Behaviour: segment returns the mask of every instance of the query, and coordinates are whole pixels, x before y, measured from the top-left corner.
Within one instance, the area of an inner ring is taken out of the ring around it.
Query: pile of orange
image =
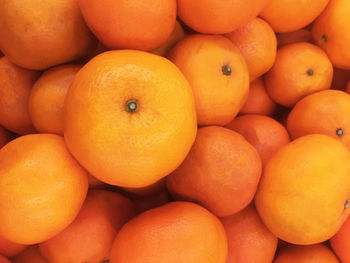
[[[2,0],[0,4],[0,263],[295,263],[350,263],[350,0],[344,0],[98,0],[25,0]]]

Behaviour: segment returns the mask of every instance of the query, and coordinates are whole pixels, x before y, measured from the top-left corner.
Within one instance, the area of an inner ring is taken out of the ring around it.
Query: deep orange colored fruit
[[[332,82],[331,89],[342,90],[344,91],[346,88],[347,84],[350,80],[350,71],[348,70],[339,69],[334,67],[333,81]]]
[[[125,187],[121,188],[128,193],[129,193],[140,196],[148,196],[153,195],[165,190],[165,178],[162,179],[152,184],[145,187],[135,188],[131,188]]]
[[[12,140],[13,136],[13,134],[12,134],[6,129],[1,126],[0,127],[0,149],[5,145]]]
[[[266,90],[265,87],[264,81],[260,78],[259,78],[254,81],[250,83],[249,95],[245,103],[241,109],[239,114],[258,114],[270,116],[275,112],[276,106],[275,102],[271,99]]]
[[[253,205],[250,205],[239,213],[229,216],[221,218],[220,219],[225,229],[228,241],[228,259],[226,263],[271,263],[274,257],[276,251],[278,240],[267,228],[260,219]]]
[[[160,46],[167,40],[174,28],[176,19],[176,0],[136,0],[132,1],[124,0],[107,0],[103,1],[87,0],[79,0],[80,7],[85,20],[90,28],[103,44],[110,48],[123,48],[145,50],[151,50]]]
[[[324,134],[342,141],[350,150],[350,95],[342,91],[334,90],[327,90],[325,91],[319,92],[306,97],[297,103],[288,116],[287,128],[293,139],[310,134]]]
[[[261,174],[261,161],[257,152],[241,135],[228,129],[216,126],[203,127],[199,129],[196,140],[188,156],[178,169],[168,176],[166,180],[168,189],[172,196],[177,200],[182,200],[193,201],[202,205],[213,213],[218,216],[227,216],[235,213],[245,208],[252,200],[255,194]]]
[[[301,42],[284,46],[278,50],[275,64],[265,77],[265,82],[266,88],[269,94],[274,101],[286,107],[291,107],[301,99],[306,96],[315,92],[330,88],[333,75],[333,69],[332,65],[324,51],[318,47],[309,43]]]
[[[12,263],[48,263],[43,257],[41,254],[37,245],[35,245],[29,247],[15,257],[11,259],[12,261]]]
[[[63,135],[63,108],[66,95],[69,88],[76,74],[82,66],[73,64],[69,64],[52,68],[43,73],[35,83],[30,93],[29,102],[29,114],[33,124],[37,131],[41,133],[54,133],[59,135]]]
[[[69,149],[79,162],[94,176],[101,181],[111,184],[126,187],[143,187],[154,183],[169,174],[183,161],[190,149],[195,139],[197,127],[193,94],[190,86],[183,75],[171,62],[159,56],[139,51],[125,50],[107,52],[95,57],[79,71],[68,92],[65,103],[65,140]]]
[[[248,69],[251,82],[267,72],[271,68],[274,63],[276,57],[277,47],[277,41],[276,36],[273,30],[269,24],[260,18],[256,18],[251,21],[243,26],[232,32],[225,35],[227,37],[237,46],[244,58],[247,64]]]
[[[53,0],[43,2],[39,0],[31,0],[27,1],[15,0],[3,0],[0,9],[0,48],[12,62],[24,68],[42,70],[50,67],[78,59],[88,53],[90,49],[93,49],[97,43],[95,38],[91,33],[85,23],[79,9],[78,0]]]
[[[227,253],[227,242],[224,229],[220,221],[213,215],[205,209],[200,206],[193,203],[183,202],[173,202],[163,206],[149,210],[137,216],[125,224],[117,236],[114,242],[111,253],[110,263],[173,263],[185,262],[190,263],[226,263]]]
[[[245,102],[249,92],[249,77],[247,67],[244,59],[238,49],[231,41],[224,37],[220,36],[201,35],[197,34],[187,37],[178,43],[170,52],[168,56],[172,62],[176,64],[186,77],[191,85],[194,93],[196,105],[197,116],[199,125],[224,125],[231,121],[238,113]]]
[[[286,247],[279,251],[273,263],[296,263],[294,262],[303,263],[340,263],[339,261],[332,251],[326,246],[321,244],[306,246],[294,246],[290,245]],[[345,261],[341,263],[346,263]]]
[[[28,99],[32,86],[40,74],[39,72],[20,68],[9,61],[7,57],[2,57],[0,60],[0,124],[6,128],[18,134],[26,134],[35,132],[30,119],[28,111]]]
[[[283,33],[277,34],[277,40],[278,48],[279,48],[286,45],[301,42],[307,42],[311,43],[312,41],[312,36],[310,31],[305,29],[302,29],[294,31],[287,33]]]
[[[289,135],[285,127],[281,124],[275,120],[269,117],[261,115],[245,115],[239,117],[235,119],[229,124],[226,127],[235,131],[241,134],[250,144],[254,146],[259,154],[262,161],[263,166],[265,166],[269,159],[280,149],[287,145],[290,141]]]
[[[349,255],[350,248],[350,218],[348,218],[338,232],[331,238],[330,243],[333,250],[338,257],[341,261],[343,263],[350,263],[350,253]]]
[[[51,263],[84,262],[94,262],[99,263],[109,259],[109,255],[112,244],[118,232],[127,221],[132,218],[135,212],[131,201],[127,198],[117,193],[101,190],[91,190],[88,194],[83,206],[75,220],[67,228],[51,239],[40,244],[40,249],[41,253],[46,260]]]
[[[270,160],[264,168],[264,172],[255,198],[256,207],[264,223],[276,236],[290,243],[305,245],[319,243],[331,238],[339,229],[350,213],[348,205],[350,198],[350,183],[348,179],[350,171],[350,151],[340,142],[329,136],[316,134],[302,137],[295,140],[277,152]]]
[[[132,197],[132,199],[137,214],[139,214],[151,209],[164,205],[169,202],[169,196],[166,190],[163,191],[150,196],[137,196]]]
[[[86,173],[68,152],[65,146],[63,138],[56,135],[44,134],[35,134],[21,137],[10,142],[0,150],[0,234],[10,241],[22,244],[35,244],[46,240],[57,234],[70,224],[78,213],[86,196],[88,185]]]
[[[197,32],[209,34],[222,34],[231,32],[255,18],[268,2],[268,0],[253,0],[249,1],[241,0],[230,0],[226,1],[212,0],[203,0],[199,2],[195,0],[177,0],[178,8],[178,15],[185,24]]]
[[[11,261],[10,261],[6,258],[4,256],[0,255],[0,263],[11,263]]]
[[[330,0],[316,0],[318,1],[310,0],[270,0],[266,7],[261,11],[260,16],[268,22],[273,28],[277,32],[290,32],[295,31],[301,29],[311,23],[315,18],[319,16],[321,12],[325,9],[327,5]]]
[[[324,49],[327,54],[332,62],[334,66],[343,69],[350,69],[350,53],[349,49],[350,41],[350,32],[348,29],[348,25],[350,22],[350,2],[346,0],[331,0],[329,4],[323,13],[317,18],[313,24],[311,32],[314,40],[320,47]]]
[[[26,248],[28,246],[12,242],[0,236],[0,255],[10,258],[18,254]]]

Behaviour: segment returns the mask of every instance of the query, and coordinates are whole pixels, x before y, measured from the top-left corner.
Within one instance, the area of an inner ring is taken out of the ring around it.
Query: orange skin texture
[[[261,174],[261,161],[257,152],[241,135],[228,129],[216,126],[203,127],[199,129],[196,140],[189,154],[180,167],[167,177],[167,187],[171,195],[177,200],[181,200],[192,201],[200,204],[218,216],[227,216],[238,212],[248,206],[254,197],[259,181]]]
[[[70,224],[78,213],[84,201],[88,187],[87,175],[85,171],[74,159],[67,150],[62,137],[49,134],[35,134],[20,137],[10,142],[0,150],[0,232],[3,237],[13,242],[24,244],[33,244],[42,242],[56,235]]]
[[[289,115],[287,125],[288,130],[292,138],[295,139],[308,134],[324,134],[332,137],[342,142],[350,149],[350,118],[349,114],[350,110],[350,95],[342,91],[334,90],[327,90],[310,95],[297,103]],[[338,129],[342,129],[343,133],[339,135],[337,133]]]
[[[350,261],[350,253],[349,255],[350,247],[350,218],[348,218],[338,232],[331,238],[330,243],[333,250],[338,257],[341,261],[343,263],[349,263]]]
[[[22,135],[25,134],[34,133],[35,131],[30,119],[28,109],[28,100],[30,93],[30,91],[34,83],[39,76],[40,72],[21,68],[11,63],[7,57],[2,57],[0,60],[0,124],[9,130]]]
[[[195,97],[197,117],[199,125],[224,125],[230,122],[236,116],[248,97],[249,89],[249,75],[245,60],[239,51],[230,40],[222,36],[201,35],[197,34],[188,36],[177,44],[170,52],[168,56],[183,73],[191,84]],[[225,75],[222,68],[227,65],[231,66],[232,73],[229,75]]]
[[[33,245],[35,246],[30,246],[18,255],[16,257],[12,258],[12,263],[48,263],[41,254],[37,245]]]
[[[18,254],[28,247],[25,245],[12,242],[0,236],[0,255],[10,258]]]
[[[273,263],[296,263],[294,262],[303,263],[340,263],[339,261],[332,251],[326,246],[322,244],[316,244],[318,245],[302,246],[295,246],[289,245],[281,250],[277,255]],[[345,262],[341,261],[343,263],[347,263]]]
[[[111,252],[110,263],[173,263],[185,262],[194,263],[226,263],[227,253],[227,242],[225,232],[221,223],[215,216],[205,209],[197,204],[186,202],[172,202],[160,207],[149,210],[137,216],[125,224],[115,239]]]
[[[255,18],[266,5],[269,0],[253,0],[249,1],[241,0],[230,0],[226,1],[212,0],[203,0],[199,2],[195,0],[177,0],[178,8],[178,15],[185,24],[197,32],[208,34],[223,34],[231,32],[242,26]]]
[[[41,253],[46,260],[51,263],[63,263],[72,262],[81,263],[90,262],[99,263],[109,258],[110,250],[116,235],[125,223],[133,217],[135,212],[132,202],[127,198],[117,193],[101,190],[91,190],[88,194],[83,206],[73,223],[53,238],[40,244],[40,249]]]
[[[266,90],[264,82],[262,79],[263,78],[259,78],[254,81],[250,83],[249,94],[247,99],[240,111],[240,114],[257,114],[271,116],[274,112],[276,108],[276,103],[271,99]]]
[[[170,36],[165,43],[160,46],[157,48],[151,51],[154,54],[160,55],[165,57],[172,48],[173,47],[174,47],[176,43],[183,39],[186,35],[184,30],[181,24],[177,21],[176,21],[174,29]]]
[[[278,48],[279,48],[286,45],[295,43],[300,42],[306,42],[310,43],[312,42],[312,38],[311,31],[304,29],[299,29],[301,30],[291,31],[293,32],[283,33],[277,34],[277,42]]]
[[[162,178],[162,179],[152,184],[145,187],[137,188],[133,188],[123,187],[122,189],[128,193],[129,193],[140,196],[150,196],[162,192],[160,191],[164,191],[166,189],[165,184],[165,178]]]
[[[63,125],[64,121],[63,110],[65,98],[69,88],[77,72],[81,69],[81,65],[70,64],[54,67],[44,72],[35,83],[31,90],[29,100],[29,115],[36,130],[40,133],[52,133],[63,136]]]
[[[255,205],[263,221],[273,234],[279,238],[290,243],[302,245],[316,244],[327,240],[335,234],[349,215],[350,209],[344,209],[346,202],[350,197],[350,183],[348,179],[350,171],[350,153],[346,146],[334,138],[324,135],[315,134],[298,138],[277,152],[269,161],[265,167],[255,199]]]
[[[350,41],[350,33],[348,29],[348,25],[350,22],[350,2],[346,0],[331,0],[329,4],[323,13],[314,21],[311,32],[314,40],[327,54],[332,62],[334,66],[343,69],[350,69],[350,53],[349,49]]]
[[[6,258],[4,256],[0,255],[0,263],[11,263],[11,261],[10,261]]]
[[[125,50],[106,52],[94,58],[79,71],[68,92],[65,103],[65,141],[70,151],[81,164],[94,176],[101,181],[114,185],[137,188],[147,186],[154,183],[167,175],[177,168],[187,155],[195,139],[197,128],[197,123],[192,89],[185,78],[177,68],[167,60],[159,56],[139,51]],[[133,112],[127,112],[127,102],[132,99],[136,99],[138,106],[137,110]]]
[[[132,1],[124,0],[108,0],[104,1],[86,0],[79,0],[80,9],[87,23],[92,31],[104,45],[110,48],[136,49],[148,51],[156,48],[165,43],[168,38],[171,34],[174,28],[176,19],[176,0],[136,0]]]
[[[165,189],[164,191],[155,194],[150,196],[140,196],[134,197],[132,198],[135,208],[137,214],[139,214],[151,209],[164,205],[169,202],[169,196]]]
[[[333,71],[332,65],[324,51],[318,47],[309,43],[301,42],[284,46],[278,50],[275,63],[271,70],[265,75],[265,86],[271,98],[276,102],[286,107],[293,107],[299,100],[308,95],[322,90],[329,89],[332,83]],[[312,74],[307,73],[312,69]]]
[[[0,149],[9,142],[13,139],[13,134],[12,134],[6,129],[1,126],[0,127]]]
[[[229,216],[221,218],[220,219],[225,229],[228,241],[228,258],[226,263],[271,263],[274,257],[276,251],[278,240],[267,228],[260,219],[253,205],[250,205],[239,213]]]
[[[350,80],[350,71],[348,70],[344,70],[336,68],[334,68],[334,72],[333,79],[331,87],[331,89],[342,90],[344,91],[346,88],[347,84]]]
[[[276,36],[273,30],[269,24],[260,18],[256,18],[251,21],[243,26],[234,31],[230,33],[225,35],[227,37],[237,46],[246,61],[249,73],[250,81],[253,81],[267,72],[273,65],[276,57],[277,49],[277,41]]]
[[[282,33],[295,31],[301,29],[309,24],[318,17],[325,8],[330,0],[316,0],[318,1],[310,0],[270,0],[266,7],[262,11],[259,15],[271,25],[275,32],[279,32]]]
[[[269,159],[279,150],[285,146],[290,143],[290,138],[288,133],[285,127],[281,124],[275,120],[269,117],[261,115],[245,115],[239,117],[235,119],[229,124],[226,127],[235,131],[241,134],[250,144],[254,146],[259,154],[262,161],[263,166],[265,166]]]
[[[86,25],[81,14],[79,9],[78,0],[55,0],[43,2],[39,0],[32,0],[24,2],[20,0],[3,0],[0,9],[0,48],[5,55],[15,64],[28,69],[42,70],[53,66],[75,60],[82,57],[95,47],[97,43],[95,38]]]

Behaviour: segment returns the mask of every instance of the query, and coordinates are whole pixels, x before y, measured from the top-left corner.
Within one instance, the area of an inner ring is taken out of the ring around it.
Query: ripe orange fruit
[[[228,259],[226,263],[271,263],[274,257],[276,251],[278,240],[267,228],[260,219],[253,205],[251,205],[238,213],[230,216],[224,217],[220,219],[225,229],[228,241]]]
[[[195,0],[177,0],[178,7],[177,12],[181,20],[188,26],[197,32],[209,34],[222,34],[231,32],[244,25],[257,16],[261,10],[265,7],[269,0],[253,0],[249,1],[241,0],[230,0],[226,1],[212,0],[203,0],[199,2]]]
[[[333,250],[338,257],[341,261],[343,263],[349,263],[350,261],[350,253],[349,255],[350,247],[350,218],[348,218],[338,232],[331,238],[330,243]]]
[[[350,171],[350,152],[342,143],[328,136],[315,134],[302,137],[295,140],[277,152],[270,160],[264,168],[264,172],[255,198],[256,207],[265,224],[277,237],[290,243],[305,245],[319,243],[331,238],[339,229],[349,214],[350,190],[350,183],[348,179]]]
[[[278,48],[279,48],[286,45],[295,43],[300,42],[307,42],[311,43],[312,41],[312,36],[310,31],[305,29],[299,29],[301,30],[291,31],[293,32],[283,33],[277,34],[277,40]]]
[[[0,124],[6,128],[18,134],[26,134],[35,132],[30,119],[28,111],[28,100],[31,88],[39,75],[39,72],[20,68],[9,61],[7,57],[1,57],[0,62]]]
[[[333,81],[332,82],[331,89],[343,90],[346,89],[347,84],[350,80],[350,71],[348,70],[339,69],[334,67]]]
[[[312,29],[312,35],[314,40],[320,47],[324,49],[335,67],[346,69],[350,69],[350,54],[349,50],[350,38],[350,32],[348,29],[348,25],[350,22],[350,2],[346,0],[331,0],[329,4],[323,13],[317,18],[313,24]]]
[[[329,89],[331,85],[333,73],[333,67],[326,54],[318,47],[309,43],[301,42],[284,46],[278,50],[275,64],[265,77],[265,82],[266,88],[269,94],[274,101],[286,107],[291,107],[301,99],[310,94],[322,90]]]
[[[151,263],[177,263],[181,262],[196,263],[226,263],[227,253],[227,242],[225,232],[223,226],[217,218],[205,209],[200,206],[193,203],[183,202],[173,202],[163,206],[149,210],[137,216],[125,224],[115,239],[111,252],[110,263],[142,263],[146,262]]]
[[[177,65],[189,81],[192,87],[195,96],[197,116],[199,125],[224,125],[231,121],[238,113],[240,109],[246,101],[249,91],[249,77],[247,67],[244,59],[240,52],[227,38],[220,36],[213,36],[196,34],[187,37],[181,41],[169,52],[169,59]]]
[[[225,35],[227,37],[237,46],[246,61],[250,77],[250,81],[252,81],[269,71],[273,65],[276,57],[277,47],[277,41],[276,36],[273,30],[269,24],[260,18],[256,18],[251,21],[243,26],[232,32]]]
[[[325,91],[319,92],[306,97],[297,103],[290,113],[288,118],[287,127],[293,139],[309,134],[324,134],[335,138],[341,141],[350,149],[350,114],[349,116],[350,108],[350,95],[342,91],[334,90],[327,90]]]
[[[10,132],[1,126],[0,127],[0,149],[5,145],[12,140],[13,136]]]
[[[49,67],[78,59],[82,57],[95,47],[96,43],[96,39],[91,33],[85,23],[79,9],[78,0],[53,0],[43,2],[39,0],[32,0],[24,2],[20,0],[3,0],[0,9],[0,48],[5,55],[14,63],[24,68],[41,70]]]
[[[41,254],[37,245],[33,245],[35,246],[30,246],[18,255],[10,260],[12,260],[12,263],[48,263],[43,257]]]
[[[59,135],[63,135],[63,108],[65,99],[68,89],[72,82],[76,74],[82,66],[73,64],[68,64],[66,65],[58,66],[50,69],[43,73],[34,85],[30,93],[29,102],[29,114],[33,124],[37,131],[41,133],[54,133]]]
[[[243,106],[240,111],[241,114],[258,114],[265,115],[269,116],[273,114],[276,108],[276,106],[275,102],[271,99],[266,90],[265,87],[264,81],[260,78],[259,78],[254,81],[250,83],[250,86],[248,98]]]
[[[164,191],[155,194],[150,196],[136,196],[132,197],[132,201],[133,201],[136,213],[139,214],[151,209],[164,205],[169,202],[169,196],[165,189]]]
[[[151,51],[153,53],[162,56],[166,56],[171,49],[174,45],[185,37],[185,35],[186,35],[182,26],[178,21],[176,21],[174,29],[170,36],[165,43],[160,46],[157,48]]]
[[[26,248],[28,246],[12,242],[0,236],[0,255],[10,258],[18,254]]]
[[[6,258],[4,256],[0,255],[0,263],[11,263],[11,261],[10,261]]]
[[[331,250],[327,246],[320,244],[315,245],[305,246],[294,246],[290,245],[282,249],[277,255],[273,263],[296,263],[294,262],[303,263],[340,263],[337,258]],[[346,263],[345,261],[341,263]]]
[[[79,0],[80,7],[85,20],[90,28],[103,44],[110,48],[124,48],[146,50],[151,50],[165,43],[174,28],[176,17],[176,0],[136,0],[132,1],[124,0],[107,0],[103,1],[87,0]]]
[[[259,154],[262,161],[264,167],[268,161],[278,150],[287,145],[290,141],[289,135],[285,127],[281,124],[275,120],[269,117],[261,115],[245,115],[239,117],[235,119],[229,124],[226,127],[235,131],[241,134],[250,144],[254,146]]]
[[[66,149],[63,138],[56,135],[44,134],[36,134],[20,137],[10,142],[0,150],[0,234],[10,241],[22,244],[35,244],[46,240],[57,234],[70,224],[78,213],[85,198],[88,186],[87,175]]]
[[[65,103],[65,140],[69,149],[76,158],[93,176],[106,183],[126,187],[142,187],[152,184],[169,174],[184,160],[192,145],[196,135],[197,125],[193,94],[190,86],[179,70],[165,58],[140,51],[121,50],[107,52],[95,57],[79,71],[68,92]]]
[[[290,32],[295,31],[301,29],[311,23],[314,19],[318,17],[325,8],[330,0],[316,0],[318,1],[310,0],[270,0],[267,5],[259,15],[268,22],[276,32]]]
[[[145,187],[135,188],[125,187],[121,188],[128,193],[129,193],[140,196],[148,196],[153,195],[165,190],[166,189],[165,184],[165,178],[162,178],[162,179],[152,184]]]
[[[168,176],[166,180],[168,189],[172,196],[177,200],[184,200],[193,201],[202,205],[213,213],[218,216],[227,216],[238,212],[246,207],[252,200],[255,194],[261,174],[261,161],[257,152],[240,134],[225,128],[214,126],[199,128],[196,140],[188,156],[178,169]]]
[[[127,198],[117,193],[101,190],[91,190],[88,194],[85,202],[75,220],[65,229],[57,235],[49,240],[40,244],[40,250],[43,256],[48,262],[53,263],[82,262],[102,262],[109,259],[109,255],[111,247],[116,235],[124,224],[133,217],[135,212],[131,201]]]

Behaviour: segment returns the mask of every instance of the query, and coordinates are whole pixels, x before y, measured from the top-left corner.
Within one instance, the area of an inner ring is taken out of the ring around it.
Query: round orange
[[[36,245],[29,247],[15,257],[11,259],[12,261],[12,263],[49,263],[44,259],[39,250],[39,247]]]
[[[278,48],[279,48],[286,45],[301,42],[306,42],[311,43],[312,41],[312,36],[310,31],[305,29],[299,29],[301,30],[291,31],[293,32],[283,33],[277,34],[277,40]]]
[[[350,218],[348,218],[338,232],[331,238],[330,243],[333,250],[338,257],[341,261],[343,263],[350,263],[350,253],[349,255],[350,248]]]

